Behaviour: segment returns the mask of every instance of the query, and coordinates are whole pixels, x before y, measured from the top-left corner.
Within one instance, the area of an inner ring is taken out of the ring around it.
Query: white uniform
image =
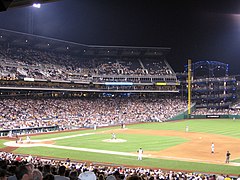
[[[142,160],[143,151],[141,147],[137,152],[138,152],[138,160]]]
[[[9,130],[8,137],[12,137],[13,133],[12,135],[12,131],[10,131]]]
[[[189,131],[189,127],[187,125],[186,127],[186,132],[188,132]]]
[[[28,135],[26,138],[27,143],[30,143],[30,137]]]
[[[211,148],[211,152],[214,153],[214,143],[212,143]]]
[[[116,139],[116,137],[115,133],[112,133],[112,139]]]

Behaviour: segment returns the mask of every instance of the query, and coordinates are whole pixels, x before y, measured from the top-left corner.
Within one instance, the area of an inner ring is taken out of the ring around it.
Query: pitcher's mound
[[[120,139],[105,139],[101,141],[105,142],[116,143],[118,143],[126,142],[128,140]]]

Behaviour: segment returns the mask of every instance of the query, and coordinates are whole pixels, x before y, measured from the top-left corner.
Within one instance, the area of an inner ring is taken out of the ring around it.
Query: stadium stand
[[[67,178],[71,180],[79,180],[77,179],[86,180],[98,180],[111,180],[109,179],[118,180],[131,180],[135,179],[142,180],[152,180],[157,179],[161,180],[174,179],[207,179],[212,180],[229,177],[234,180],[238,178],[235,176],[230,176],[227,174],[208,174],[196,172],[168,171],[170,170],[153,169],[138,167],[122,167],[111,165],[100,165],[92,163],[83,162],[79,162],[73,161],[67,158],[64,160],[59,160],[34,157],[30,155],[26,156],[17,155],[12,153],[4,152],[0,152],[0,174],[1,178],[15,179],[21,175],[23,176],[27,172],[29,176],[40,177],[40,180],[54,179],[59,178],[56,176],[62,176],[63,178]],[[19,170],[24,170],[26,167],[26,172],[19,173]]]
[[[2,96],[11,96],[17,93],[20,97],[24,90],[31,90],[30,94],[34,92],[41,94],[39,91],[43,90],[50,94],[52,90],[71,91],[73,88],[75,91],[94,92],[126,92],[133,91],[139,93],[149,91],[177,92],[176,85],[177,80],[175,74],[165,60],[165,55],[170,48],[114,47],[91,46],[73,43],[0,29],[0,83],[1,87],[7,90],[14,89],[19,92],[1,92]],[[84,98],[72,99],[68,98],[48,99],[50,97],[21,98],[17,97],[13,98],[3,98],[1,105],[1,118],[2,130],[23,129],[28,132],[28,128],[33,128],[37,131],[67,129],[71,129],[85,127],[90,127],[97,123],[98,126],[107,125],[112,125],[119,124],[121,120],[129,123],[133,123],[143,121],[164,121],[175,115],[177,111],[171,114],[167,112],[171,111],[170,104],[173,102],[185,107],[185,102],[173,100],[159,99],[155,101],[151,98],[146,98],[136,99],[129,97],[128,100],[120,98],[111,98],[115,94],[111,94],[109,98]],[[162,68],[161,73],[152,70],[155,62],[160,65],[156,68]],[[152,61],[149,66],[144,67],[146,61],[151,61],[145,57],[151,57]],[[165,82],[164,86],[155,86],[154,82]],[[159,110],[167,113],[159,115],[155,114]],[[91,118],[87,118],[86,114],[92,114]],[[91,110],[92,104],[98,104]],[[174,83],[166,86],[167,82]],[[173,74],[169,75],[170,70]],[[70,126],[63,126],[67,124]]]
[[[205,108],[218,111],[218,109],[229,109],[233,103],[237,101],[237,85],[238,85],[237,81],[236,76],[231,76],[228,74],[229,70],[229,65],[218,61],[211,61],[208,60],[204,61],[198,61],[192,64],[192,82],[191,80],[192,87],[191,89],[192,101],[196,103],[196,108]],[[183,80],[181,84],[187,86],[186,81]],[[187,72],[189,66],[185,66],[185,72]],[[186,80],[186,75],[184,79]]]
[[[1,76],[13,76],[17,77],[21,76],[24,77],[48,79],[71,80],[69,77],[70,73],[73,74],[79,73],[83,75],[87,72],[93,75],[172,75],[173,73],[171,69],[167,66],[164,60],[155,61],[151,61],[147,59],[144,61],[142,60],[144,67],[145,68],[141,67],[139,60],[128,60],[111,58],[98,58],[90,59],[90,62],[86,63],[86,59],[79,58],[74,56],[51,52],[44,51],[25,48],[7,47],[8,48],[2,46],[0,51],[1,69]]]
[[[49,130],[49,127],[57,126],[56,130],[61,130],[83,128],[92,128],[95,124],[99,127],[104,126],[119,125],[123,122],[126,124],[144,122],[161,121],[165,121],[173,117],[184,110],[187,106],[187,103],[176,98],[162,98],[154,99],[156,98],[138,97],[101,97],[103,98],[95,97],[67,98],[29,98],[12,98],[2,99],[0,106],[0,114],[1,136],[8,132],[24,134],[29,133],[43,132]],[[36,128],[33,132],[32,128]]]
[[[103,46],[90,46],[41,37],[6,30],[0,29],[0,43],[1,79],[16,79],[29,78],[51,80],[87,80],[93,82],[93,80],[100,81],[106,80],[106,77],[110,77],[114,79],[114,81],[126,81],[127,77],[129,82],[133,82],[137,80],[140,82],[142,77],[145,82],[155,82],[154,79],[165,81],[170,80],[176,83],[177,81],[175,73],[166,61],[166,55],[170,48],[133,47]]]

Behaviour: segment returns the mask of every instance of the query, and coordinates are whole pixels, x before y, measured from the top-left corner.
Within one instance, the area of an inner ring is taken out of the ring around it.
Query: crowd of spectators
[[[192,111],[192,115],[239,115],[240,113],[240,109],[233,109],[229,108],[219,109],[213,109],[203,108],[200,108],[196,109],[193,113]]]
[[[64,160],[56,160],[42,159],[39,157],[34,157],[30,155],[26,156],[16,155],[12,153],[4,152],[0,152],[0,179],[5,180],[5,179],[12,180],[19,180],[23,179],[30,180],[70,180],[133,180],[228,180],[235,179],[240,180],[235,176],[229,177],[229,175],[218,174],[213,174],[189,172],[164,170],[153,168],[131,167],[122,167],[111,165],[99,165],[90,163],[82,162],[72,162],[68,157]]]
[[[79,98],[36,98],[38,99],[30,98],[13,98],[1,99],[0,104],[0,123],[1,129],[10,129],[32,127],[40,127],[56,125],[66,129],[66,125],[74,127],[92,127],[94,124],[98,126],[109,125],[114,125],[121,124],[122,121],[127,124],[130,123],[156,121],[165,121],[173,117],[184,110],[187,106],[186,102],[179,99],[164,98],[132,97],[101,97],[97,98],[93,97],[83,97]]]
[[[9,78],[16,79],[20,77],[25,77],[39,79],[62,80],[86,79],[87,78],[91,79],[92,76],[97,75],[143,75],[147,76],[154,75],[169,75],[173,73],[171,69],[168,64],[166,64],[164,60],[152,60],[145,64],[146,59],[121,59],[121,57],[112,58],[97,57],[91,58],[79,57],[70,53],[68,54],[64,54],[51,51],[46,51],[32,48],[16,47],[5,47],[0,45],[0,74],[1,78]],[[144,63],[146,66],[145,68]]]
[[[146,67],[146,70],[147,68],[149,74],[152,75],[164,75],[162,74],[172,75],[173,73],[173,72],[167,65],[164,60],[154,61],[147,59],[145,60],[147,61],[143,61],[144,67]]]

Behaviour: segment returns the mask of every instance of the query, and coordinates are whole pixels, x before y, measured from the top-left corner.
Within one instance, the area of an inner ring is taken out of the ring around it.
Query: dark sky
[[[33,28],[33,33],[39,35],[87,44],[106,45],[156,46],[159,47],[171,47],[172,49],[169,54],[168,61],[176,72],[183,71],[183,66],[187,63],[187,59],[191,58],[193,62],[203,60],[218,61],[229,64],[230,68],[230,74],[240,74],[240,1],[238,0],[176,0],[177,2],[170,0],[60,0],[60,1],[43,5],[39,10],[32,7],[14,8],[0,14],[0,28],[4,28],[23,32],[27,32],[31,31],[31,12],[32,10]]]

